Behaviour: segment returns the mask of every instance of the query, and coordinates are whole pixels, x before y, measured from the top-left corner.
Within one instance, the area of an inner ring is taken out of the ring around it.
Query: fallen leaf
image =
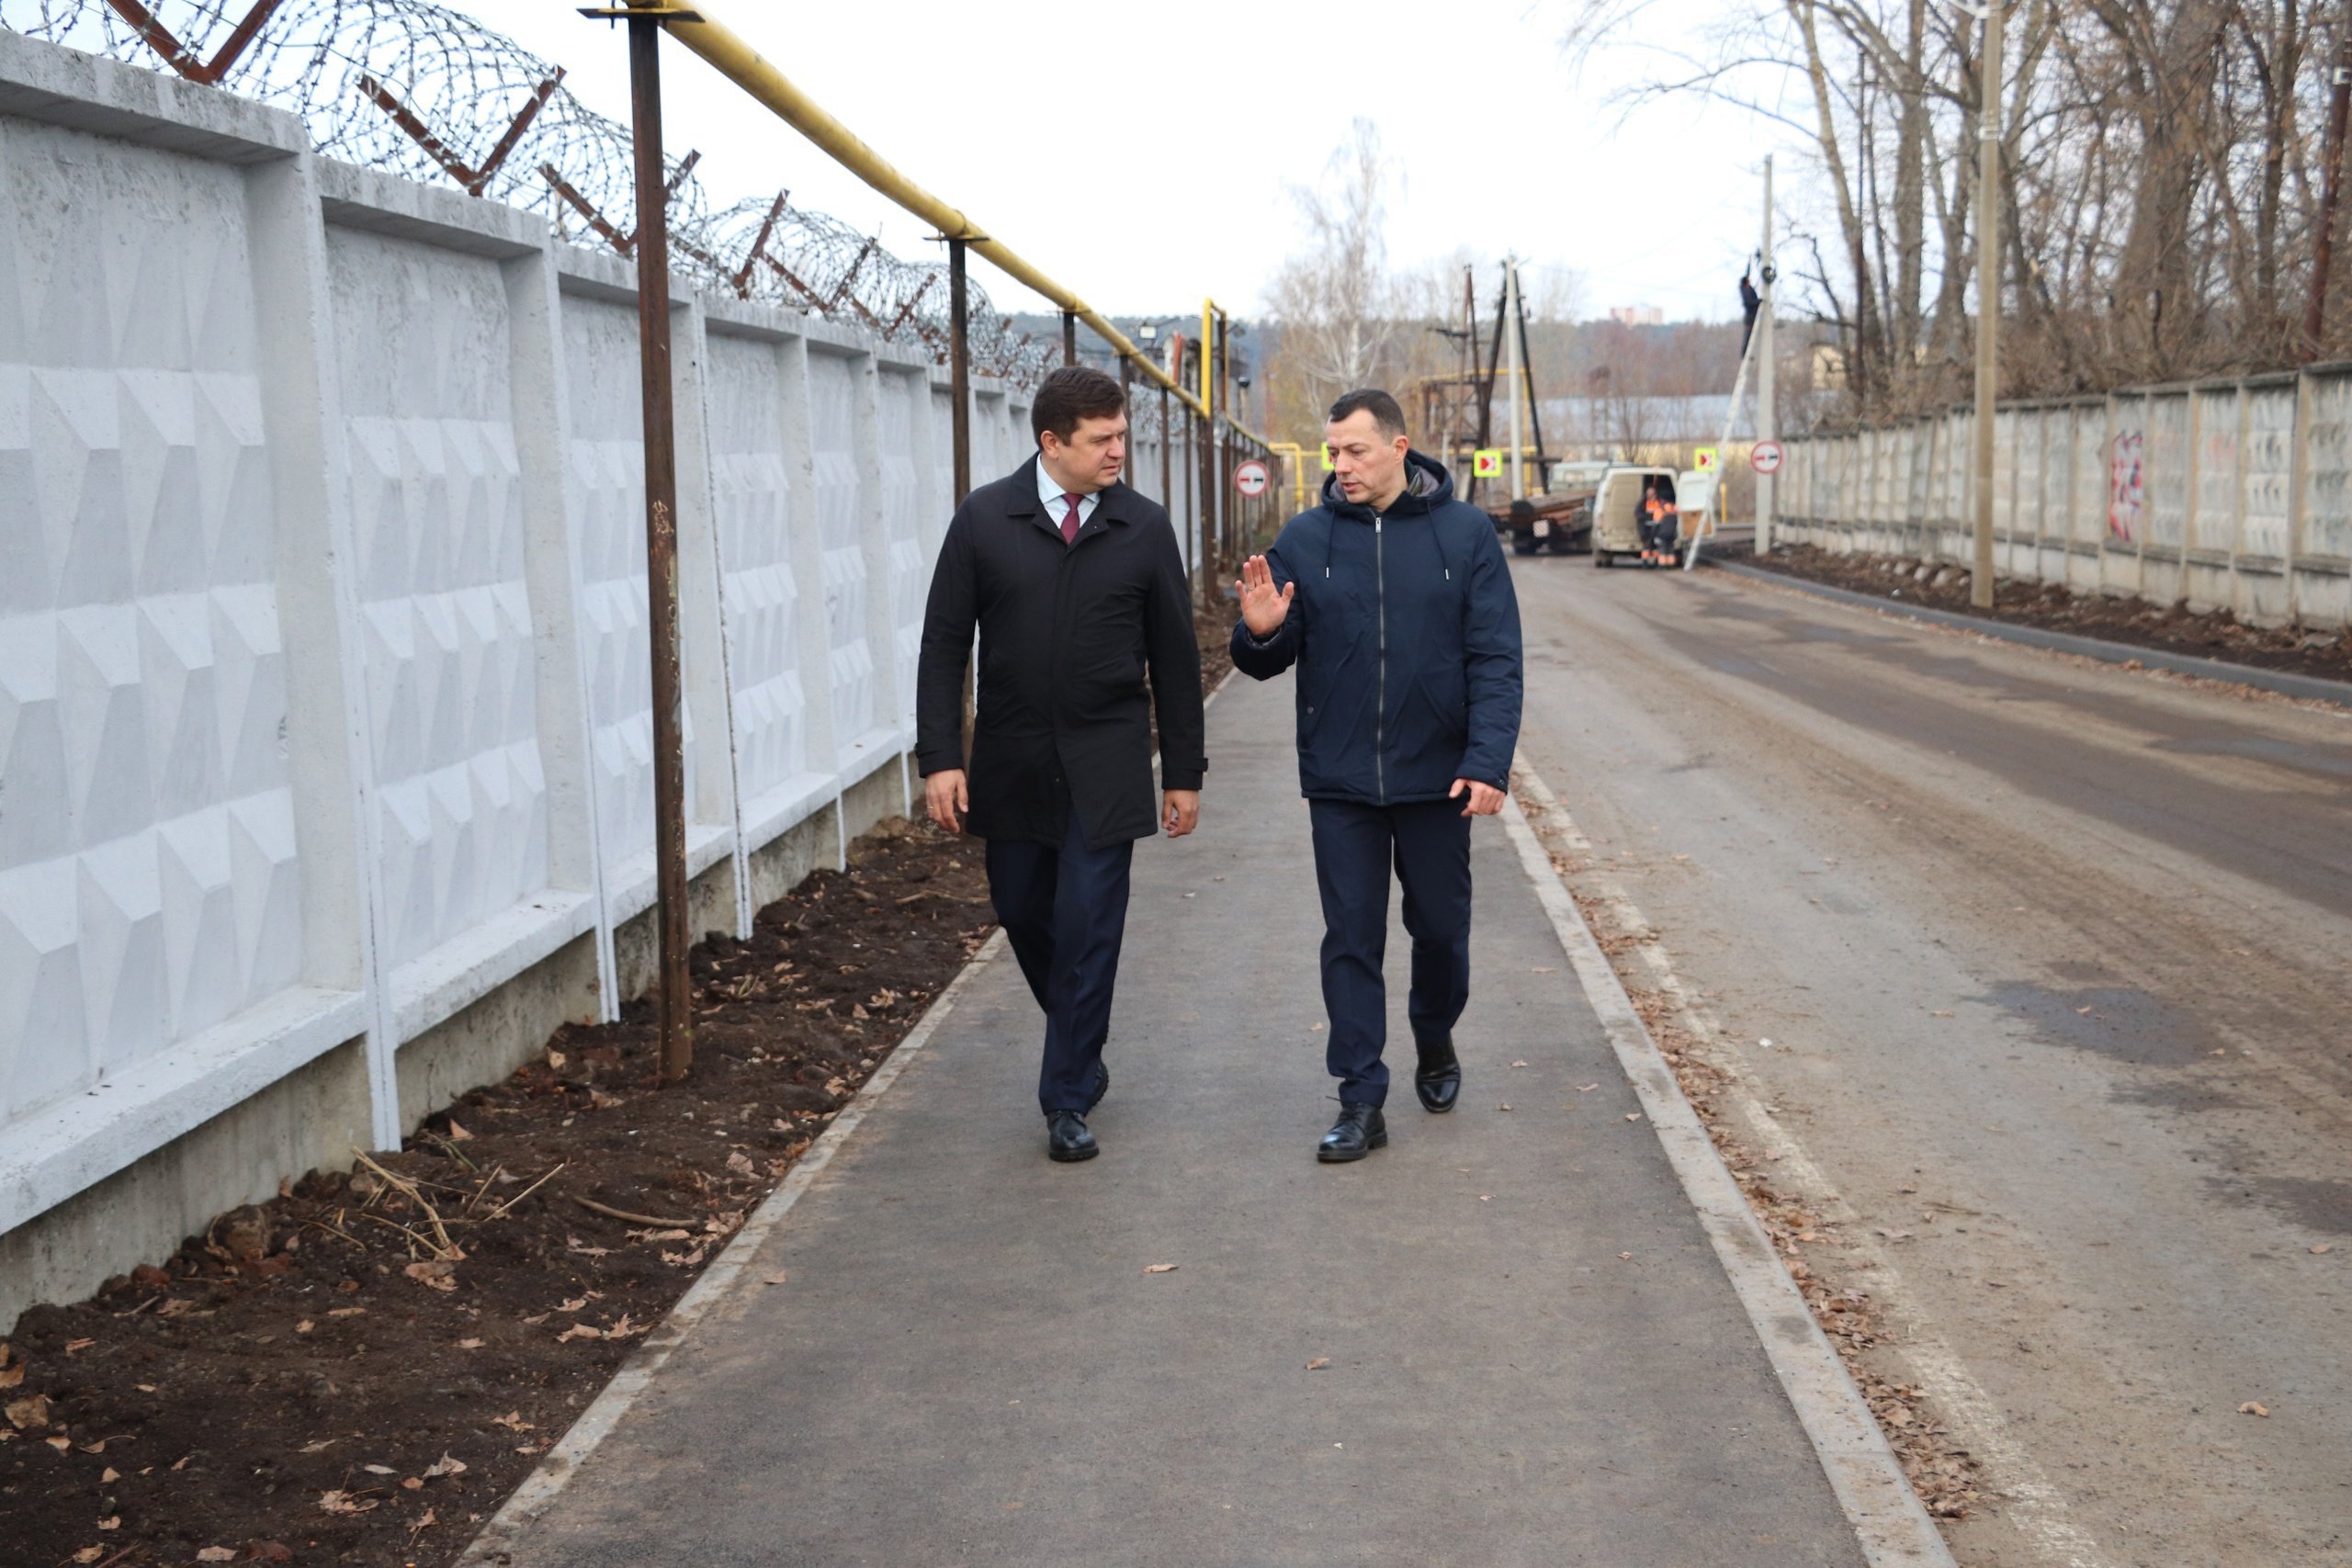
[[[299,1335],[306,1335],[311,1333],[315,1327],[315,1323],[308,1318],[298,1322],[294,1331]]]
[[[2257,1402],[2248,1401],[2238,1406],[2238,1414],[2249,1415],[2267,1418],[2270,1414],[2266,1406]]]
[[[373,1474],[388,1476],[398,1474],[397,1470],[392,1467],[377,1464],[367,1464],[360,1467],[366,1472]]]
[[[79,1338],[67,1341],[63,1348],[69,1356],[97,1344],[95,1338]]]
[[[101,1518],[96,1521],[96,1528],[102,1531],[114,1531],[119,1529],[122,1522],[119,1514]]]
[[[204,1547],[196,1553],[196,1561],[199,1562],[231,1562],[236,1559],[238,1552],[233,1547]]]
[[[1523,1060],[1515,1060],[1510,1066],[1513,1068],[1524,1068],[1529,1065]]]
[[[429,1506],[423,1515],[411,1529],[412,1536],[435,1525],[437,1521],[435,1511]]]
[[[103,1470],[100,1479],[102,1484],[109,1484],[120,1479],[120,1472],[109,1465]]]
[[[584,1324],[574,1324],[557,1337],[559,1343],[567,1342],[575,1338],[594,1339],[601,1337],[601,1331],[592,1325]]]
[[[560,1303],[554,1310],[568,1314],[577,1313],[585,1308],[588,1303],[588,1297],[573,1298]]]
[[[1512,1111],[1513,1107],[1509,1102],[1503,1102],[1498,1105],[1498,1111],[1509,1112]]]
[[[72,1446],[70,1438],[62,1436],[44,1438],[45,1442],[58,1452],[64,1453],[69,1452]]]
[[[727,1169],[741,1175],[752,1175],[754,1169],[753,1163],[746,1154],[739,1151],[729,1155],[727,1163]]]
[[[8,1403],[5,1407],[5,1415],[10,1425],[19,1430],[28,1430],[48,1426],[50,1422],[50,1402],[45,1395],[37,1393]]]
[[[1159,1263],[1146,1266],[1142,1272],[1148,1274],[1162,1274],[1176,1271],[1179,1266],[1171,1263]]]
[[[469,1350],[482,1348],[486,1344],[483,1339],[477,1337],[468,1337],[457,1342],[458,1348]]]
[[[1538,974],[1547,974],[1555,972],[1557,966],[1533,966],[1531,972]]]
[[[470,1141],[475,1135],[465,1129],[453,1119],[448,1121],[448,1136],[452,1142]]]
[[[424,1483],[422,1479],[412,1476],[402,1480],[401,1485],[402,1489],[413,1492],[421,1491]]]
[[[96,1563],[105,1555],[106,1548],[102,1546],[92,1546],[76,1551],[73,1555],[71,1561],[78,1564]]]
[[[1591,1092],[1600,1087],[1597,1082],[1577,1086],[1577,1092],[1582,1093]]]
[[[22,1363],[0,1369],[0,1390],[13,1388],[20,1385],[27,1371]]]
[[[367,1308],[356,1306],[330,1309],[327,1315],[332,1318],[348,1318],[366,1314]]]
[[[2333,1243],[2321,1243],[2312,1246],[2308,1249],[2313,1255],[2324,1255],[2333,1250]]]
[[[1955,1016],[1953,1011],[1950,1010],[1932,1010],[1931,1016],[1941,1018],[1948,1018]]]
[[[1316,1371],[1328,1369],[1331,1363],[1329,1358],[1317,1358],[1309,1361],[1306,1365],[1306,1370]]]
[[[1629,1251],[1621,1251],[1618,1255],[1620,1260],[1631,1260],[1633,1254]]]
[[[426,1468],[422,1474],[428,1478],[436,1478],[465,1473],[469,1467],[464,1462],[457,1460],[446,1451],[441,1459]]]
[[[775,1274],[766,1277],[763,1281],[767,1286],[780,1286],[786,1282],[788,1276],[788,1271],[780,1271]]]
[[[1310,1032],[1321,1032],[1325,1028],[1325,1024],[1319,1021],[1310,1025]]]
[[[379,1506],[379,1499],[357,1499],[345,1490],[335,1489],[322,1493],[319,1504],[322,1510],[338,1515],[352,1515],[370,1511]]]
[[[522,1419],[518,1409],[492,1418],[492,1424],[500,1425],[518,1433],[536,1429],[533,1424]]]
[[[1478,1195],[1478,1201],[1491,1201],[1492,1195]]]
[[[321,1452],[332,1446],[334,1439],[326,1438],[318,1440],[303,1446],[298,1452],[306,1455]]]
[[[564,1054],[559,1051],[549,1050],[547,1054],[547,1064],[550,1069],[560,1071],[566,1066],[567,1059]]]
[[[403,1273],[409,1278],[437,1291],[453,1292],[458,1286],[453,1277],[455,1265],[446,1258],[410,1263],[404,1267]]]
[[[1624,1120],[1630,1122],[1636,1122],[1642,1119],[1642,1115],[1639,1111],[1625,1114]]]

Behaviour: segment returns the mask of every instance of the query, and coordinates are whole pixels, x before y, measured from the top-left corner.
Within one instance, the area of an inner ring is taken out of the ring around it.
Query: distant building
[[[1659,326],[1663,324],[1663,313],[1660,308],[1647,305],[1610,308],[1609,318],[1615,323],[1627,326]]]

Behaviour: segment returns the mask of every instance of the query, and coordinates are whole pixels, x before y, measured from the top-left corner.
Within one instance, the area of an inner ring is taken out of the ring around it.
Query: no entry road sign
[[[1271,483],[1271,473],[1266,464],[1261,460],[1250,459],[1238,464],[1234,471],[1233,481],[1238,493],[1244,497],[1253,499],[1265,493]]]
[[[1777,441],[1758,442],[1751,452],[1750,460],[1753,469],[1758,474],[1770,475],[1776,472],[1783,461],[1783,450]]]

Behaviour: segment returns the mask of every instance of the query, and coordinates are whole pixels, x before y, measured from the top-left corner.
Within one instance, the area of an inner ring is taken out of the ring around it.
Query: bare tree
[[[1303,245],[1280,266],[1266,297],[1270,312],[1280,324],[1284,369],[1303,379],[1307,401],[1321,404],[1348,389],[1372,383],[1396,340],[1401,321],[1411,313],[1386,265],[1385,222],[1389,168],[1374,122],[1359,118],[1349,141],[1334,152],[1317,186],[1292,187],[1303,228]]]

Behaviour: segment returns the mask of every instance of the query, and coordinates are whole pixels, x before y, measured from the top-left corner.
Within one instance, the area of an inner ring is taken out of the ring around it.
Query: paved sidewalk
[[[1289,682],[1241,682],[1210,709],[1212,771],[1199,834],[1140,846],[1112,1047],[1114,1089],[1092,1120],[1105,1153],[1079,1167],[1047,1163],[1034,1097],[1039,1019],[1011,960],[989,964],[748,1269],[512,1551],[517,1568],[697,1565],[1430,1565],[1629,1568],[1861,1563],[1862,1556],[1749,1325],[1600,1032],[1498,822],[1478,824],[1473,999],[1458,1034],[1467,1081],[1456,1113],[1430,1118],[1402,1086],[1389,1105],[1392,1146],[1356,1166],[1318,1167],[1312,1151],[1331,1113],[1315,957],[1320,932],[1304,807],[1295,795]],[[1401,928],[1391,937],[1392,1032],[1407,1066]]]

